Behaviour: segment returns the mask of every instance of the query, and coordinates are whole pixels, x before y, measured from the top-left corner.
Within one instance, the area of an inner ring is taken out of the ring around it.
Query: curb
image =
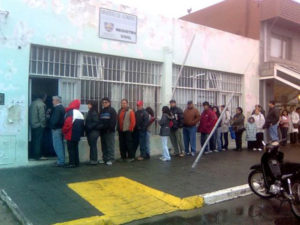
[[[12,212],[13,214],[22,225],[33,225],[25,216],[19,208],[17,204],[14,202],[12,200],[5,191],[6,190],[2,190],[4,189],[0,190],[0,198],[9,208]]]
[[[243,185],[237,186],[230,188],[224,189],[217,191],[200,195],[204,198],[204,202],[206,205],[210,205],[237,198],[245,196],[252,194],[252,192],[250,189],[248,184]]]

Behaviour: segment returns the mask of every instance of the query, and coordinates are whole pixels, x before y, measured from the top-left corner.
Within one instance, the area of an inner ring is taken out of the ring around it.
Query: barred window
[[[236,107],[240,104],[242,81],[242,76],[238,74],[227,73],[223,72],[191,67],[184,67],[180,78],[177,77],[179,73],[180,69],[180,65],[173,65],[173,88],[175,87],[177,79],[178,81],[174,97],[179,105],[185,109],[187,101],[192,100],[197,108],[202,111],[202,102],[207,101],[212,105],[219,106],[226,103],[232,92],[235,95],[230,107],[231,111],[234,112]]]

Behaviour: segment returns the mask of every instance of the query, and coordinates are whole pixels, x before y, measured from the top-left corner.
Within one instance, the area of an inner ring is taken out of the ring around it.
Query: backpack
[[[174,124],[172,120],[170,120],[169,122],[169,126],[171,129],[174,125]]]

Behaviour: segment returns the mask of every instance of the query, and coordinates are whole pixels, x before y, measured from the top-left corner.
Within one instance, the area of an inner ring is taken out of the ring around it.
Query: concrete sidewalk
[[[110,167],[104,165],[90,166],[83,165],[79,168],[71,169],[56,168],[50,165],[0,170],[0,189],[4,189],[28,219],[35,225],[48,225],[75,220],[77,219],[103,215],[102,213],[72,190],[66,185],[71,183],[118,177],[122,176],[150,187],[181,198],[212,192],[240,185],[246,184],[250,166],[259,162],[262,153],[245,151],[240,152],[230,151],[219,153],[215,153],[203,156],[198,165],[194,170],[190,168],[195,157],[173,158],[171,162],[162,162],[156,156],[147,161],[128,163],[116,163]],[[286,159],[293,161],[300,162],[300,146],[298,145],[292,147],[288,146],[282,150],[286,153]]]

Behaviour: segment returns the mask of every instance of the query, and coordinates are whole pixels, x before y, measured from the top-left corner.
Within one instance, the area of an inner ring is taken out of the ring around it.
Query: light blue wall
[[[193,34],[198,33],[186,65],[242,74],[246,74],[249,78],[248,83],[253,84],[258,80],[254,75],[257,71],[258,59],[253,61],[253,57],[258,51],[258,41],[248,39],[235,35],[209,28],[178,20],[167,18],[163,16],[146,14],[135,9],[120,5],[116,5],[108,1],[52,0],[0,0],[0,9],[10,11],[7,19],[0,18],[0,93],[6,93],[6,106],[0,106],[0,166],[9,163],[13,166],[27,164],[28,110],[28,86],[29,56],[30,44],[35,44],[72,49],[83,51],[156,61],[163,63],[162,86],[161,96],[162,104],[166,104],[172,95],[172,64],[182,64]],[[136,44],[113,41],[98,38],[99,7],[107,8],[136,15],[138,19],[138,40]],[[255,90],[251,90],[251,95],[254,102],[258,94]],[[6,149],[7,144],[11,150]]]

